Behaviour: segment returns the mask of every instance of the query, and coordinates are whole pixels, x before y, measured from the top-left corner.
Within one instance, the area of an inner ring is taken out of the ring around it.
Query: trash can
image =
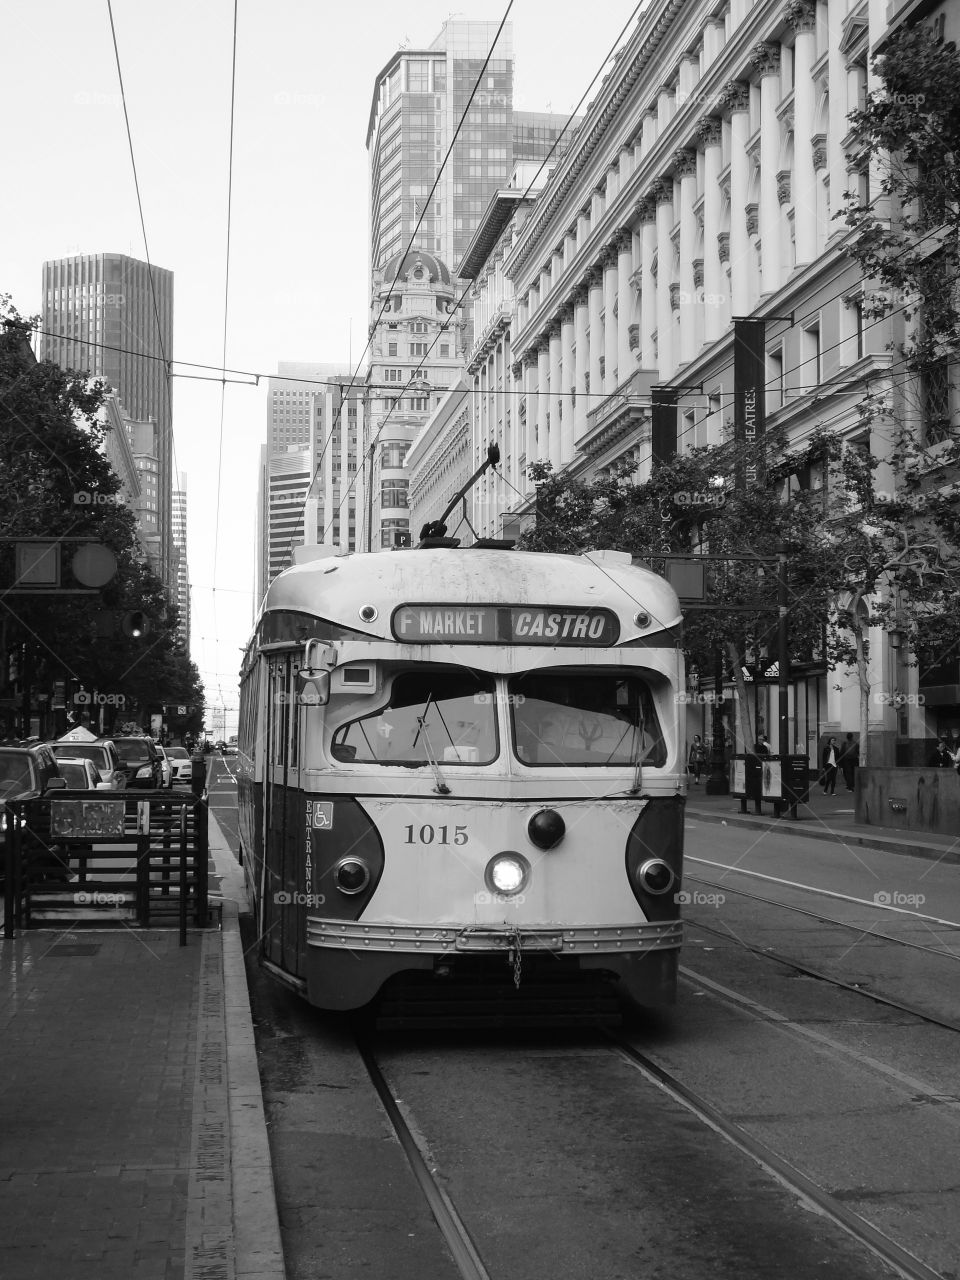
[[[195,752],[191,758],[191,789],[194,795],[198,797],[202,796],[205,788],[207,765],[203,752]]]

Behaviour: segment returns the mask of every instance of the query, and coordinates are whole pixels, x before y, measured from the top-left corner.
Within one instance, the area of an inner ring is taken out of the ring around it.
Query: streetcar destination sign
[[[611,646],[619,639],[619,619],[613,611],[602,608],[581,608],[558,606],[530,606],[419,604],[398,606],[392,617],[392,633],[397,640],[414,643],[521,644],[555,646]]]

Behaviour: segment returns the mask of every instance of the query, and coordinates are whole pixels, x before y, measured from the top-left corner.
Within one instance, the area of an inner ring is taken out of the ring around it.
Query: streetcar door
[[[284,932],[291,929],[298,912],[288,900],[289,863],[287,810],[288,806],[285,767],[288,754],[291,722],[290,688],[291,682],[290,659],[288,655],[273,654],[267,660],[267,700],[264,742],[264,782],[263,831],[265,866],[262,908],[262,951],[266,959],[286,969],[285,955],[291,948],[284,946]]]

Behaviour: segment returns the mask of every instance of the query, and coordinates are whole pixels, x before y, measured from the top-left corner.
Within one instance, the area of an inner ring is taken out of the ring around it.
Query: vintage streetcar
[[[601,977],[637,1006],[673,1003],[682,930],[678,902],[682,866],[684,779],[683,677],[678,599],[666,581],[611,550],[577,556],[520,552],[483,543],[464,549],[442,540],[413,549],[309,558],[277,576],[267,592],[242,668],[238,774],[243,865],[253,894],[262,965],[323,1010],[354,1010],[402,984],[453,992],[500,981],[560,991]]]

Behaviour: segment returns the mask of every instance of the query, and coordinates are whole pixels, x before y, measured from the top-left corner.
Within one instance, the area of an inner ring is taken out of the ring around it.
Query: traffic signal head
[[[150,620],[142,610],[135,610],[126,613],[123,617],[121,626],[124,633],[131,638],[138,639],[144,637],[150,631]]]

